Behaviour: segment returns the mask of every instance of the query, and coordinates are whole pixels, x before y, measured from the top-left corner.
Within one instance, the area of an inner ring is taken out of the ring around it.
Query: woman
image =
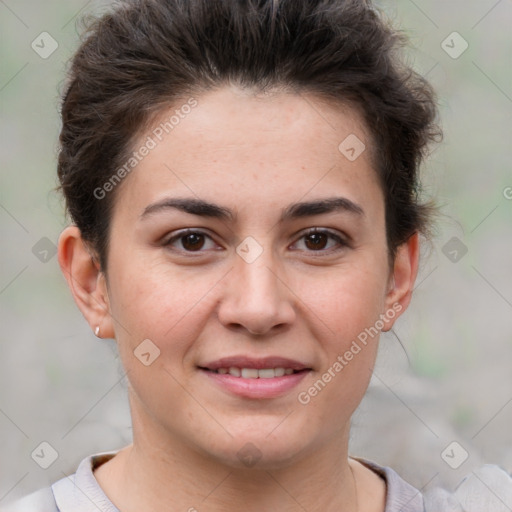
[[[33,510],[128,512],[143,510],[225,511],[238,510],[413,512],[426,510],[422,495],[390,469],[348,455],[350,419],[368,388],[381,331],[388,331],[407,308],[417,274],[420,234],[427,234],[432,206],[418,198],[420,162],[438,133],[434,95],[428,83],[401,62],[397,49],[405,42],[367,1],[356,0],[142,0],[123,3],[92,24],[72,63],[63,102],[58,173],[72,223],[59,239],[59,261],[77,305],[98,338],[115,338],[128,380],[134,443],[117,452],[94,455],[81,462],[75,475],[27,498],[18,507]]]

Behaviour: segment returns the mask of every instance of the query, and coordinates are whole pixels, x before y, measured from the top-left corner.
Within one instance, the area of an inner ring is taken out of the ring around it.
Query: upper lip
[[[263,358],[255,358],[241,355],[243,356],[237,356],[225,357],[199,366],[202,368],[206,368],[210,370],[217,370],[220,368],[228,368],[232,367],[243,368],[264,369],[273,368],[289,368],[296,370],[311,369],[307,365],[295,360],[290,359],[277,356],[270,356]]]

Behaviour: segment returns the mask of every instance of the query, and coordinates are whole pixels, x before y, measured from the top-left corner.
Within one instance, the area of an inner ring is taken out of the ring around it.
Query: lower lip
[[[248,378],[236,377],[229,374],[221,374],[206,370],[199,369],[222,388],[240,397],[258,399],[274,398],[280,396],[296,387],[303,378],[310,373],[310,370],[298,372],[280,377],[268,378],[258,378],[252,379]]]

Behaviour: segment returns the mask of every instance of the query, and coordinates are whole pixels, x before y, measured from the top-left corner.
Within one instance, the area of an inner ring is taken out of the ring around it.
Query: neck
[[[111,501],[123,512],[133,512],[141,510],[180,510],[192,512],[216,512],[278,510],[285,512],[357,512],[357,496],[354,477],[347,454],[348,444],[348,427],[324,445],[313,447],[306,453],[285,464],[261,460],[251,468],[230,466],[229,461],[221,462],[195,450],[180,439],[170,439],[169,433],[158,432],[147,425],[138,429],[134,421],[134,442],[120,452],[111,460],[96,470],[95,477]]]

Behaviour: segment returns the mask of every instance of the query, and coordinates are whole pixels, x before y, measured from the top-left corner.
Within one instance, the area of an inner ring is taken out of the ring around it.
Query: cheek
[[[143,340],[150,339],[162,353],[172,351],[174,361],[181,360],[187,349],[198,336],[206,320],[205,309],[211,307],[212,292],[220,277],[213,273],[199,272],[193,269],[173,268],[166,262],[152,262],[147,260],[118,266],[112,273],[111,310],[116,325],[116,335],[121,352],[133,351]]]
[[[162,408],[162,397],[172,397],[172,403],[179,404],[186,404],[186,397],[180,384],[183,380],[183,363],[187,356],[188,352],[200,335],[207,317],[207,311],[212,307],[211,292],[218,280],[206,274],[199,276],[179,268],[171,270],[165,264],[148,262],[138,268],[135,261],[122,267],[118,266],[112,274],[112,292],[111,309],[116,327],[116,337],[120,356],[130,382],[134,397],[149,414]],[[141,354],[150,353],[145,362]]]
[[[321,392],[324,398],[317,402],[329,401],[340,404],[341,409],[351,411],[356,408],[367,387],[375,361],[381,325],[379,321],[384,306],[386,274],[379,270],[369,271],[365,266],[345,268],[320,278],[312,279],[301,288],[301,297],[305,305],[304,312],[311,320],[310,325],[316,325],[315,337],[321,342],[323,354],[322,369],[318,377],[320,381],[314,389],[303,390],[312,398]]]
[[[339,345],[345,343],[359,334],[362,330],[375,324],[381,313],[385,303],[385,273],[376,268],[368,270],[365,266],[348,266],[330,271],[322,276],[313,276],[309,279],[303,280],[298,293],[307,309],[311,310],[325,326],[327,332],[331,334],[332,342]]]
[[[310,296],[311,310],[315,312],[320,320],[316,322],[318,331],[314,335],[320,341],[323,354],[322,367],[313,381],[299,390],[298,401],[306,414],[317,421],[332,433],[337,432],[349,419],[360,403],[368,387],[378,351],[379,331],[375,326],[381,312],[382,298],[376,291],[375,282],[371,285],[368,281],[339,278],[335,280],[331,279],[324,295]]]

